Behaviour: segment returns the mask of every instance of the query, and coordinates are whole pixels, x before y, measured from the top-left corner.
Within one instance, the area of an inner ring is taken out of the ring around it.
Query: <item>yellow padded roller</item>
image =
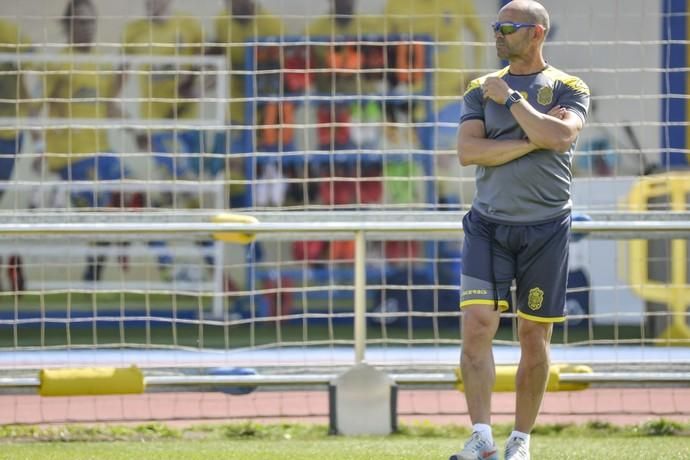
[[[593,373],[590,367],[582,365],[555,364],[550,366],[546,391],[552,392],[559,391],[577,391],[589,388],[589,383],[585,382],[569,383],[560,382],[560,373]],[[515,392],[515,379],[518,366],[514,365],[496,366],[496,379],[493,392]],[[458,380],[456,386],[459,390],[465,392],[460,369],[456,369],[455,372]]]
[[[238,232],[219,232],[212,235],[214,239],[225,242],[239,244],[248,244],[254,241],[255,237],[255,234]],[[212,216],[212,223],[231,223],[254,224],[259,222],[255,217],[247,215],[227,213]]]
[[[131,394],[140,394],[144,392],[145,388],[144,374],[135,365],[128,368],[86,368],[64,369],[42,369],[39,374],[40,383],[39,392],[40,396],[73,396],[96,395]]]

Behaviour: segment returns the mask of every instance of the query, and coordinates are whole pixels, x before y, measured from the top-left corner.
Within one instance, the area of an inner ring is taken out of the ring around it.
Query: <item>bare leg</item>
[[[534,425],[540,409],[548,378],[549,368],[549,345],[553,328],[553,323],[540,323],[519,318],[518,323],[518,332],[521,348],[521,357],[516,377],[516,401],[515,430],[525,433],[530,433]]]
[[[498,328],[500,315],[498,311],[484,305],[471,305],[463,308],[462,335],[463,340],[461,362],[461,369],[467,405],[471,420],[473,424],[479,423],[490,424],[491,414],[491,395],[495,380],[495,367],[492,349],[492,341]]]

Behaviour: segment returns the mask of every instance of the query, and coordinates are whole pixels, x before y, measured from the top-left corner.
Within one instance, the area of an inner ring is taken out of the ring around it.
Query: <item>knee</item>
[[[492,311],[473,309],[469,309],[464,312],[463,319],[463,343],[462,354],[471,357],[476,354],[481,354],[485,348],[490,348],[492,341],[497,329],[499,318],[497,313]]]
[[[498,326],[499,316],[498,312],[481,307],[473,307],[463,310],[463,335],[471,337],[488,337],[492,338]]]
[[[548,324],[529,322],[523,321],[518,330],[518,334],[523,358],[532,361],[543,361],[548,356],[552,325]]]

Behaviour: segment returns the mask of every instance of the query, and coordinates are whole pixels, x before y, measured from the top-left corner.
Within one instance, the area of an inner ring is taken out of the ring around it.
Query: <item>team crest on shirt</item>
[[[542,105],[546,106],[551,104],[553,100],[553,88],[549,86],[544,86],[539,89],[537,96],[537,102]]]
[[[544,291],[538,287],[534,287],[529,291],[528,302],[528,307],[534,311],[539,310],[542,306],[544,298]]]

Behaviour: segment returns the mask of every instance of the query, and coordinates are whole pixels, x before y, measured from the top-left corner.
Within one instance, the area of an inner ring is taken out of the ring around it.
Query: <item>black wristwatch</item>
[[[513,91],[509,96],[507,99],[505,103],[505,107],[509,110],[511,109],[512,105],[522,100],[523,98],[520,92],[516,91]]]

